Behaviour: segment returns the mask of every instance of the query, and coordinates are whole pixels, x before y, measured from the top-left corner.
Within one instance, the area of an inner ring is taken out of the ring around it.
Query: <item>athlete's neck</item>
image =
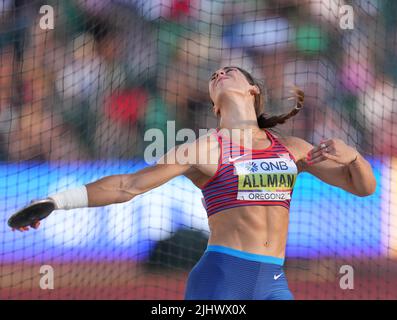
[[[252,148],[254,140],[254,137],[262,137],[262,135],[266,136],[263,131],[258,125],[257,118],[254,106],[254,97],[251,95],[243,94],[238,90],[234,92],[227,91],[227,94],[222,94],[217,96],[216,104],[215,108],[220,112],[220,118],[219,129],[221,130],[221,134],[226,136],[236,143]]]
[[[217,97],[216,108],[220,114],[220,121],[219,126],[220,128],[235,129],[251,129],[256,131],[260,130],[258,126],[256,113],[253,104],[253,97],[251,96],[243,95],[239,92],[233,93],[227,92],[229,93]]]

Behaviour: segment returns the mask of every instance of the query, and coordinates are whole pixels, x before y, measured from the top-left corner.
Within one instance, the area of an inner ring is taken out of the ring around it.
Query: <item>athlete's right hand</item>
[[[19,228],[12,228],[12,232],[13,231],[17,230],[21,232],[27,231],[29,230],[29,226],[25,227]],[[40,221],[37,221],[33,222],[30,226],[31,228],[36,229],[40,226]]]
[[[22,232],[30,230],[30,227],[34,229],[38,229],[40,225],[40,221],[38,220],[35,221],[28,226],[19,228],[12,228],[12,231],[18,230],[18,231]],[[30,204],[31,204],[37,201],[38,200],[31,200]],[[53,199],[49,199],[47,200],[51,200]]]

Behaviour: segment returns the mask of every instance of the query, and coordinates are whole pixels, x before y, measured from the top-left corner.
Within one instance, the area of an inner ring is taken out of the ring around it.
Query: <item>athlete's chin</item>
[[[216,89],[215,95],[216,99],[215,100],[220,102],[222,101],[226,101],[230,99],[234,96],[243,94],[245,92],[242,92],[241,88],[237,88],[234,86],[228,86],[224,85]]]
[[[221,79],[215,86],[216,89],[219,90],[226,90],[230,88],[236,87],[235,83],[231,82],[233,81],[227,81],[230,79]]]

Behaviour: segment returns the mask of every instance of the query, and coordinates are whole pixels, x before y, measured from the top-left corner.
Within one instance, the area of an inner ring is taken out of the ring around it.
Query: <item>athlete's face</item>
[[[259,89],[256,85],[250,84],[248,80],[244,74],[237,68],[233,67],[225,67],[218,70],[214,73],[212,75],[209,82],[209,91],[210,97],[216,106],[219,95],[223,94],[232,93],[239,93],[243,95],[252,96],[252,98],[255,94],[259,94]]]

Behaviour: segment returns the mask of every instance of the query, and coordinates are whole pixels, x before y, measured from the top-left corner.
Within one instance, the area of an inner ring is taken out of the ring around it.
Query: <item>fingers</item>
[[[317,146],[316,146],[308,152],[307,157],[313,159],[321,155],[323,151],[328,151],[328,149],[330,146],[330,144],[325,141],[321,141],[321,143]]]
[[[328,152],[323,151],[320,155],[315,158],[312,159],[308,158],[307,162],[309,165],[313,165],[326,160],[331,160],[338,161],[339,158],[336,156]]]
[[[30,230],[28,226],[24,227],[18,228],[12,228],[12,231],[18,230],[18,231],[22,232]],[[32,227],[34,229],[38,229],[38,228],[40,225],[40,221],[36,221],[34,222],[29,226]]]
[[[37,221],[35,222],[30,226],[34,229],[38,229],[38,228],[40,225],[40,221]]]
[[[336,156],[332,154],[324,152],[323,156],[327,158],[329,160],[338,161],[339,158]]]
[[[322,154],[321,155],[317,157],[314,159],[308,158],[307,162],[309,165],[313,165],[323,161],[327,160],[326,156]]]
[[[326,153],[329,154],[334,154],[335,156],[335,151],[334,147],[325,145],[324,147],[320,148],[316,151],[309,153],[308,156],[311,160],[314,160],[319,157]]]
[[[17,230],[21,232],[28,231],[29,229],[29,227],[22,227],[20,228],[12,228],[12,232],[13,231]]]
[[[309,151],[306,157],[308,165],[309,164],[310,165],[318,163],[328,159],[333,160],[338,159],[335,155],[336,151],[332,140],[327,140],[323,139],[318,146],[314,147],[313,149]]]

